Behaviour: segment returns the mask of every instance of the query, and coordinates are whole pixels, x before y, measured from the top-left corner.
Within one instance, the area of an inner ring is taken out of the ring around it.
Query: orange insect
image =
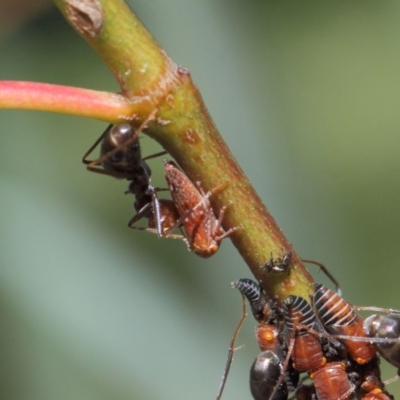
[[[310,377],[313,381],[315,390],[318,400],[345,400],[356,399],[355,392],[355,386],[351,384],[345,369],[346,369],[344,364],[340,362],[331,362],[327,363],[310,374]]]
[[[385,382],[381,381],[380,360],[376,354],[368,363],[360,364],[350,358],[347,361],[347,372],[351,380],[360,391],[361,397],[363,399],[379,399],[383,400],[392,398],[385,389]]]
[[[362,396],[362,400],[392,400],[392,397],[384,392],[383,391],[383,385],[378,377],[372,376],[367,376],[360,388],[367,393]]]
[[[170,229],[167,233],[182,224],[186,233],[185,237],[181,237],[187,245],[189,250],[202,257],[206,258],[212,256],[218,249],[221,241],[233,233],[238,227],[232,228],[224,233],[221,226],[227,206],[222,207],[219,214],[218,219],[214,214],[209,198],[213,193],[225,187],[225,183],[206,193],[196,187],[186,175],[171,161],[164,161],[165,175],[171,195],[179,214],[180,219],[176,225]]]
[[[360,364],[364,364],[368,362],[375,356],[376,352],[374,345],[370,343],[362,341],[357,341],[357,338],[366,338],[367,336],[363,326],[363,318],[355,312],[354,308],[336,293],[319,283],[315,283],[314,286],[315,291],[313,297],[313,301],[316,311],[327,331],[333,335],[344,335],[354,337],[354,341],[350,338],[341,340],[345,346],[353,360]]]
[[[393,398],[381,391],[383,390],[379,389],[374,389],[374,390],[366,394],[362,397],[362,400],[393,400]]]
[[[299,371],[311,371],[316,369],[326,362],[320,341],[318,337],[307,329],[314,330],[318,329],[316,317],[311,306],[306,300],[299,296],[292,295],[287,297],[283,303],[283,310],[287,327],[294,337],[293,352],[292,351],[293,367]],[[299,325],[300,325],[306,328],[300,328]]]

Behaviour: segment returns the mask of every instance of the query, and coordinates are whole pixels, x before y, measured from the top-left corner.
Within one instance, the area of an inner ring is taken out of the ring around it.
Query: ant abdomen
[[[287,382],[283,381],[275,391],[275,387],[282,373],[282,365],[278,356],[273,351],[267,350],[260,353],[252,365],[250,372],[250,388],[254,400],[263,400],[267,399],[272,400],[286,400],[288,396]],[[276,393],[271,397],[274,392]]]
[[[400,369],[400,317],[393,315],[382,316],[380,315],[372,315],[365,319],[363,327],[367,335],[372,338],[389,339],[399,339],[396,341],[386,341],[374,342],[375,346],[384,359],[385,359],[391,364]]]

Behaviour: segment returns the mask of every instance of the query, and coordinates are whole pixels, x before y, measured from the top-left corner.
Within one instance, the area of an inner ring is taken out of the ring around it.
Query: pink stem
[[[46,111],[77,115],[115,123],[133,119],[140,112],[141,102],[134,99],[127,99],[120,94],[114,93],[97,91],[79,88],[57,85],[42,83],[14,81],[0,81],[0,108],[9,108]]]

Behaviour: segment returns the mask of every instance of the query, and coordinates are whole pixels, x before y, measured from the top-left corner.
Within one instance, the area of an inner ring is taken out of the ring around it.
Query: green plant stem
[[[167,92],[173,87],[177,78],[176,73],[176,66],[169,58],[123,0],[82,0],[78,2],[74,0],[53,0],[68,21],[99,55],[118,81],[123,93],[126,97],[140,96],[144,101],[148,101],[150,109],[156,106],[152,101]]]
[[[70,23],[102,58],[120,84],[124,95],[133,101],[141,97],[142,113],[135,116],[138,122],[143,121],[153,109],[157,107],[157,118],[148,125],[147,133],[156,140],[170,153],[193,182],[200,182],[201,187],[207,191],[227,181],[228,187],[212,196],[212,204],[217,214],[224,205],[230,204],[223,222],[224,229],[241,226],[231,237],[234,244],[255,276],[260,280],[269,294],[277,294],[281,299],[292,293],[307,298],[312,291],[311,278],[307,271],[233,157],[209,116],[201,97],[188,72],[172,62],[124,2],[120,0],[80,0],[78,9],[75,0],[55,0],[56,4]],[[285,277],[272,274],[268,276],[262,273],[261,267],[273,256],[278,257],[288,250],[293,251],[291,274]]]

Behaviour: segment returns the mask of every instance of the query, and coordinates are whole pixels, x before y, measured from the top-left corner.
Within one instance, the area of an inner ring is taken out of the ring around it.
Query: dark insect
[[[367,336],[382,340],[374,341],[375,346],[382,357],[395,367],[400,368],[400,316],[394,315],[380,316],[382,315],[372,315],[365,319],[363,326]]]
[[[110,125],[85,154],[82,161],[87,165],[87,170],[121,179],[126,179],[130,181],[128,189],[128,193],[132,193],[135,197],[134,207],[137,212],[128,223],[129,227],[136,229],[143,229],[150,232],[155,233],[160,237],[168,236],[172,237],[175,235],[167,235],[166,231],[177,224],[179,217],[176,206],[172,200],[164,199],[158,199],[157,193],[157,189],[152,186],[151,181],[151,171],[145,160],[165,154],[167,152],[162,152],[146,157],[142,157],[138,134],[154,116],[154,111],[142,124],[136,131],[130,124]],[[87,160],[87,158],[100,143],[100,157],[95,160]],[[133,225],[144,217],[148,219],[148,228],[138,228]]]
[[[270,259],[264,266],[266,273],[272,273],[279,274],[288,272],[290,268],[291,259],[292,257],[292,253],[291,251],[287,251],[283,256],[283,258],[273,258],[271,253],[271,257]]]
[[[280,400],[286,400],[288,397],[288,390],[287,383],[283,380],[276,390],[277,383],[283,372],[282,361],[277,354],[270,350],[266,350],[261,352],[256,359],[253,364],[250,371],[250,388],[252,395],[255,400],[263,400],[267,399]]]
[[[265,273],[268,274],[272,273],[277,274],[284,274],[289,272],[291,267],[292,257],[293,254],[291,250],[284,253],[282,258],[273,258],[271,253],[271,259],[265,264],[263,268]],[[334,284],[336,292],[341,296],[341,290],[338,282],[327,268],[323,264],[316,261],[302,259],[303,262],[315,265],[319,267],[319,268],[331,281]]]

